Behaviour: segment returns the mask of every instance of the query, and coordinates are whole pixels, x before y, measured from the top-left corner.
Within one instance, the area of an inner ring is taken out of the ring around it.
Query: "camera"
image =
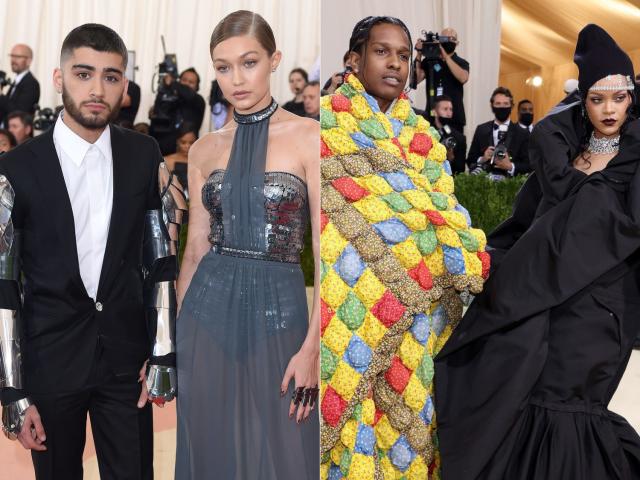
[[[6,72],[0,70],[0,89],[3,88],[11,83],[11,81],[7,76]]]
[[[58,107],[55,111],[50,108],[41,108],[38,106],[36,106],[36,111],[34,117],[33,126],[34,130],[44,131],[49,129],[55,124],[58,113],[63,109]]]
[[[501,160],[508,157],[508,151],[505,142],[507,135],[507,131],[502,129],[498,131],[498,142],[493,153],[492,158],[490,162],[491,165],[495,164],[496,160],[499,159]]]
[[[425,61],[430,61],[434,62],[439,60],[441,57],[440,44],[451,43],[455,43],[450,36],[441,36],[437,33],[431,32],[432,31],[427,32],[423,30],[422,33],[424,37],[422,43],[422,48],[419,50]]]
[[[161,36],[161,40],[164,54],[164,60],[158,64],[157,71],[152,82],[152,91],[157,94],[153,110],[153,116],[151,119],[156,133],[167,133],[175,130],[177,119],[177,106],[179,98],[175,89],[171,86],[167,86],[164,81],[167,76],[171,76],[175,81],[178,77],[178,73],[177,58],[175,54],[167,54],[165,46],[164,36]],[[157,74],[157,83],[154,81]]]
[[[449,125],[444,125],[443,130],[444,134],[441,139],[442,144],[449,150],[455,149],[457,145],[457,142],[453,135],[453,131]]]

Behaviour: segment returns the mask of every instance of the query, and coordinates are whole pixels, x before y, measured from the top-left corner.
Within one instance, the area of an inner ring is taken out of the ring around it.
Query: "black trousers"
[[[153,426],[151,404],[139,409],[137,404],[142,387],[135,377],[119,378],[110,373],[98,359],[91,386],[78,392],[55,394],[35,394],[31,395],[41,417],[46,436],[46,452],[31,451],[37,480],[81,480],[83,476],[82,457],[85,445],[87,413],[90,419],[99,468],[101,480],[153,480]]]

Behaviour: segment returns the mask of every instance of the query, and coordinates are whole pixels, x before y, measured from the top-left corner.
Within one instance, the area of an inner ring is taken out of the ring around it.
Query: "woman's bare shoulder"
[[[190,167],[202,169],[202,167],[217,163],[218,158],[226,149],[230,148],[233,138],[235,127],[229,127],[214,132],[210,132],[201,137],[193,144],[189,150],[188,161]]]

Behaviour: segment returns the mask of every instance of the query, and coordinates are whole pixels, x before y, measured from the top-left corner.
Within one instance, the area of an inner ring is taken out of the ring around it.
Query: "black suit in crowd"
[[[511,161],[515,166],[514,175],[529,173],[531,169],[528,157],[528,140],[529,134],[526,132],[514,122],[510,122],[505,141],[508,151],[511,157]],[[467,164],[471,172],[477,165],[478,158],[482,156],[485,150],[490,146],[494,146],[494,139],[493,135],[494,125],[494,120],[481,124],[476,128],[467,158]],[[506,171],[494,168],[490,171],[495,174],[501,174],[508,176]]]
[[[4,123],[7,115],[15,111],[22,111],[33,115],[35,111],[35,106],[38,104],[40,96],[40,88],[39,83],[29,71],[16,86],[12,85],[7,91],[5,95],[0,95],[0,124]]]
[[[453,174],[463,173],[465,172],[466,160],[465,156],[467,147],[466,141],[466,137],[464,134],[452,127],[450,136],[454,138],[456,142],[456,146],[453,150],[454,158],[450,162]],[[441,142],[443,142],[446,134],[442,129],[438,129],[441,136]]]
[[[150,341],[143,302],[142,249],[146,210],[162,208],[158,188],[158,166],[162,159],[157,143],[152,138],[111,125],[113,167],[113,205],[102,269],[95,302],[86,292],[79,269],[72,207],[53,140],[53,128],[3,156],[0,166],[0,173],[6,176],[15,191],[15,200],[12,216],[14,227],[22,232],[21,252],[24,296],[22,312],[24,331],[22,345],[25,394],[31,397],[40,413],[47,438],[47,452],[32,452],[37,479],[68,480],[81,479],[87,412],[90,416],[102,479],[152,479],[153,438],[151,406],[136,408],[141,389],[138,376],[143,363],[150,355]],[[0,308],[17,309],[19,300],[14,282],[3,281],[0,285]],[[16,391],[5,388],[2,392],[3,405],[8,403]]]
[[[131,124],[134,124],[137,113],[139,109],[141,98],[141,90],[139,86],[134,81],[130,80],[128,84],[127,93],[131,100],[130,106],[126,107],[122,107],[119,113],[117,120],[118,123],[123,121],[127,122],[131,122]]]
[[[204,116],[206,104],[204,98],[191,88],[182,84],[178,81],[173,81],[170,86],[159,92],[155,99],[154,108],[155,112],[163,111],[173,120],[170,122],[158,122],[157,119],[151,119],[151,123],[150,134],[158,141],[163,155],[168,155],[176,152],[177,132],[180,125],[187,123],[195,127],[197,133],[201,128]],[[162,106],[162,91],[167,92],[178,98],[173,104],[167,108]]]

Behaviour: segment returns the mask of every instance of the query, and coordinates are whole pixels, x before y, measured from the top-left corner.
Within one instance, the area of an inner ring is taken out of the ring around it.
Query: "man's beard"
[[[65,111],[68,114],[81,126],[90,130],[98,130],[104,128],[111,122],[117,118],[121,107],[122,100],[121,96],[118,101],[113,107],[105,102],[97,100],[92,100],[84,103],[98,103],[104,105],[110,114],[105,118],[93,114],[83,115],[80,110],[79,106],[75,104],[65,87],[63,85],[62,92],[62,98]]]

